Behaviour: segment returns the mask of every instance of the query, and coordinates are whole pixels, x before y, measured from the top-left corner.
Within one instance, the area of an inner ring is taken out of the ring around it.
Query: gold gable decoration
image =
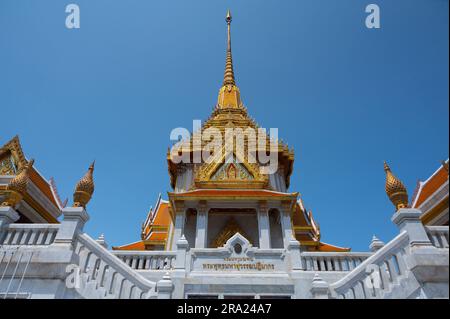
[[[0,158],[0,175],[16,175],[18,170],[17,169],[17,164],[14,159],[14,157],[10,154],[5,154],[4,158]]]
[[[248,162],[244,155],[236,151],[236,146],[234,151],[227,154],[225,148],[226,143],[224,143],[220,152],[210,161],[205,163],[196,171],[195,178],[195,186],[199,188],[253,188],[258,189],[267,187],[269,181],[267,175],[261,174],[259,165]]]
[[[241,234],[244,237],[248,240],[249,240],[247,236],[240,226],[239,226],[236,221],[232,216],[227,222],[225,226],[213,242],[213,246],[214,248],[218,248],[224,246],[227,241],[233,236],[237,233]]]
[[[20,137],[16,136],[0,148],[0,175],[16,175],[24,168],[27,163],[20,144],[19,138]]]

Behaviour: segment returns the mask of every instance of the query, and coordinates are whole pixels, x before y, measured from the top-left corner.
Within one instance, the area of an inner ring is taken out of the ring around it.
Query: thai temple
[[[66,299],[241,299],[412,299],[449,298],[449,176],[448,159],[437,166],[429,178],[419,182],[410,199],[405,186],[385,162],[386,195],[393,203],[393,214],[390,221],[398,227],[398,235],[385,243],[374,236],[366,252],[354,252],[350,249],[321,241],[320,228],[311,211],[307,210],[298,192],[289,190],[291,176],[294,169],[294,152],[284,142],[266,134],[253,150],[255,136],[248,136],[240,146],[225,147],[229,140],[226,129],[257,130],[261,127],[250,117],[242,101],[234,72],[231,45],[231,15],[229,10],[226,17],[227,33],[226,63],[223,81],[214,110],[198,131],[170,148],[167,153],[168,179],[172,189],[166,196],[159,195],[154,207],[144,214],[139,241],[108,248],[105,237],[94,239],[82,229],[95,213],[87,210],[88,202],[94,197],[94,162],[76,185],[72,202],[61,201],[54,180],[45,178],[25,154],[16,135],[0,148],[0,298],[9,299],[45,298]],[[222,140],[212,161],[205,160],[201,155],[208,142],[195,136],[216,132]],[[270,171],[266,155],[270,151],[277,164],[276,171]],[[182,155],[185,160],[180,160],[180,150],[188,150]]]

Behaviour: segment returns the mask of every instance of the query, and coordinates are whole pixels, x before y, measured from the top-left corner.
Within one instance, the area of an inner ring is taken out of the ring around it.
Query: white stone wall
[[[424,227],[420,221],[421,212],[413,209],[401,209],[391,219],[399,228],[399,235],[385,245],[378,245],[374,253],[313,253],[301,252],[298,242],[289,239],[287,246],[279,249],[261,249],[251,246],[245,238],[237,234],[230,238],[224,247],[218,249],[189,247],[188,242],[182,234],[177,241],[175,251],[111,252],[83,232],[83,226],[90,216],[81,208],[65,208],[63,221],[57,228],[56,236],[52,235],[55,228],[44,225],[10,225],[19,217],[10,207],[0,207],[0,298],[126,298],[140,299],[149,298],[185,298],[191,295],[214,295],[218,297],[235,296],[310,298],[448,298],[449,264],[449,227],[437,226]],[[80,289],[71,285],[70,266],[79,270]],[[35,239],[48,232],[52,234],[47,241],[44,236],[37,246]],[[377,277],[382,284],[377,286]],[[246,230],[249,225],[242,225]],[[257,238],[257,231],[253,236]]]

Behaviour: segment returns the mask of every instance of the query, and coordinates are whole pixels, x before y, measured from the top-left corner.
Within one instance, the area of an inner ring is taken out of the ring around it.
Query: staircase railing
[[[306,271],[350,271],[355,268],[365,260],[373,254],[371,253],[360,253],[346,252],[342,253],[330,252],[302,252],[301,256]]]
[[[88,298],[110,298],[139,299],[156,298],[156,283],[147,280],[120,260],[88,235],[82,233],[77,236],[77,241],[75,251],[80,257],[78,267],[79,265],[80,273],[84,285],[90,289],[84,290],[88,293],[94,291],[96,296],[89,295]]]
[[[138,270],[158,270],[173,269],[175,265],[176,252],[168,251],[112,251],[111,253],[117,257],[121,260],[127,265],[133,269]]]
[[[447,226],[425,226],[426,231],[431,242],[435,247],[440,248],[449,248],[449,227]]]
[[[4,227],[4,233],[0,239],[0,245],[51,245],[54,241],[57,233],[60,227],[60,224],[11,224]]]
[[[359,265],[352,271],[336,282],[330,285],[331,291],[335,293],[337,298],[354,299],[364,299],[381,298],[383,293],[389,291],[392,285],[399,282],[400,277],[407,275],[407,268],[405,262],[405,258],[409,244],[409,237],[407,232],[403,231],[390,242],[383,247],[374,254]]]

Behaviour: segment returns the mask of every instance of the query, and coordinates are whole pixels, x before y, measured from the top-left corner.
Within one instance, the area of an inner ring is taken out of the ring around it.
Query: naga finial
[[[4,200],[0,206],[9,206],[14,208],[22,199],[26,194],[29,177],[29,172],[32,167],[34,163],[34,159],[31,159],[24,167],[14,178],[10,180],[6,188],[6,196]]]

